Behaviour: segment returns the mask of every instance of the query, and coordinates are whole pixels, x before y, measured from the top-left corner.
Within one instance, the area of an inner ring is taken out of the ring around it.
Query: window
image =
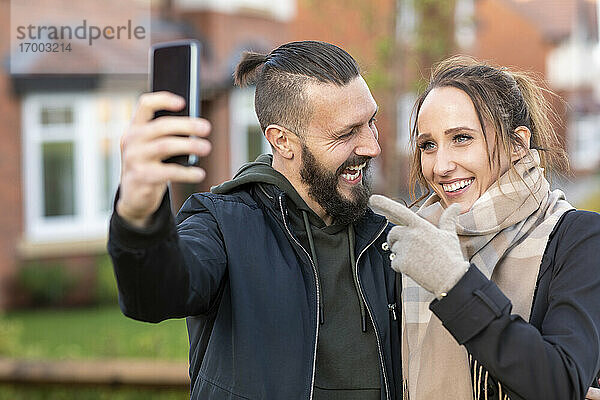
[[[396,120],[397,124],[396,145],[396,149],[399,154],[409,154],[410,128],[411,130],[410,122],[411,124],[411,115],[414,104],[416,100],[416,94],[408,92],[399,96],[396,105]]]
[[[105,236],[113,198],[119,178],[119,139],[131,116],[136,94],[109,95],[82,93],[56,94],[30,94],[25,97],[23,103],[23,159],[26,239],[30,242],[52,242],[95,239]]]
[[[413,2],[414,0],[400,0],[396,2],[396,40],[401,43],[408,44],[415,41],[418,22],[418,17]]]
[[[249,161],[254,161],[259,154],[272,152],[270,146],[266,140],[260,126],[254,110],[254,87],[249,87],[240,89],[236,88],[231,92],[230,103],[230,147],[231,153],[230,167],[232,176],[238,170],[241,165]]]
[[[573,121],[570,128],[570,152],[569,156],[573,168],[577,170],[590,170],[598,168],[600,164],[600,115],[574,115]]]
[[[72,140],[62,142],[46,142],[41,144],[42,148],[43,190],[44,196],[43,217],[62,216],[70,216],[75,215],[74,166],[74,148]]]
[[[460,49],[468,49],[472,48],[476,40],[475,7],[474,0],[457,0],[455,4],[455,40]]]

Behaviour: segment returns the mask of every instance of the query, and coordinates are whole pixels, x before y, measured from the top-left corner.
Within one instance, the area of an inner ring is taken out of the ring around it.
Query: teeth
[[[450,184],[442,184],[444,191],[449,192],[453,192],[461,189],[471,184],[473,180],[473,178],[469,179],[466,179],[454,182]]]
[[[346,168],[347,170],[354,171],[354,173],[343,173],[341,176],[345,179],[351,181],[352,181],[358,178],[362,170],[366,165],[366,162],[359,165],[351,166],[350,166]]]
[[[366,163],[367,162],[363,163],[357,166],[351,166],[346,169],[355,170],[357,171],[360,170],[365,167]]]
[[[349,181],[350,181],[354,180],[358,178],[361,173],[359,169],[357,172],[353,174],[345,173],[341,175],[343,178]]]

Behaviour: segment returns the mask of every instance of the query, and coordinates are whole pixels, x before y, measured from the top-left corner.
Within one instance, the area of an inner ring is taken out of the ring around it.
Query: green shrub
[[[96,267],[95,303],[99,304],[117,304],[118,300],[118,292],[117,285],[110,257],[107,254],[97,257]]]
[[[19,270],[17,278],[20,286],[27,292],[34,304],[39,306],[58,305],[63,304],[70,291],[77,285],[78,279],[66,269],[63,263],[34,261],[22,266]]]

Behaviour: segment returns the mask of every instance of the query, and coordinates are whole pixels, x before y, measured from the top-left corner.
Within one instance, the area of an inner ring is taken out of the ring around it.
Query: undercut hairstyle
[[[523,149],[526,145],[515,132],[516,128],[523,126],[531,131],[530,148],[539,150],[542,168],[547,177],[552,170],[568,171],[569,165],[566,153],[554,129],[553,121],[559,123],[560,119],[553,110],[549,101],[545,96],[559,98],[545,86],[533,74],[509,69],[505,67],[497,67],[467,56],[455,56],[441,62],[434,67],[427,88],[417,99],[413,108],[411,119],[410,146],[412,157],[409,179],[409,191],[414,204],[427,197],[431,192],[422,172],[420,150],[417,146],[418,126],[418,116],[424,100],[433,89],[444,87],[454,87],[466,93],[473,103],[486,142],[493,140],[492,152],[487,154],[490,167],[500,164],[501,150],[510,155],[512,149]],[[416,198],[415,190],[417,183],[421,189],[422,196]],[[486,132],[486,126],[491,128],[492,132]]]
[[[312,115],[310,100],[305,92],[305,85],[310,82],[329,84],[344,86],[360,75],[358,64],[346,51],[332,44],[318,41],[298,41],[284,44],[267,54],[262,54],[248,51],[243,53],[234,73],[235,84],[241,87],[256,83],[255,110],[263,133],[270,124],[277,124],[290,130],[301,137]]]

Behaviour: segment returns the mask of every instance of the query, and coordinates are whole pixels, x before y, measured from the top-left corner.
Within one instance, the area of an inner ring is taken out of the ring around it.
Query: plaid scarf
[[[523,158],[504,174],[477,200],[469,211],[458,217],[457,232],[464,256],[488,278],[495,282],[513,304],[512,314],[519,314],[525,321],[529,319],[539,267],[551,232],[562,214],[573,207],[564,199],[564,195],[560,190],[550,191],[550,185],[543,175],[543,170],[539,165],[539,155],[536,150],[530,150],[529,156]],[[431,313],[428,306],[435,297],[403,274],[402,283],[403,342],[402,346],[405,399],[418,400],[439,398],[464,399],[478,399],[485,394],[480,392],[482,368],[475,359],[472,377],[467,350],[458,344],[436,316]],[[416,213],[437,226],[443,209],[438,195],[431,195]]]

